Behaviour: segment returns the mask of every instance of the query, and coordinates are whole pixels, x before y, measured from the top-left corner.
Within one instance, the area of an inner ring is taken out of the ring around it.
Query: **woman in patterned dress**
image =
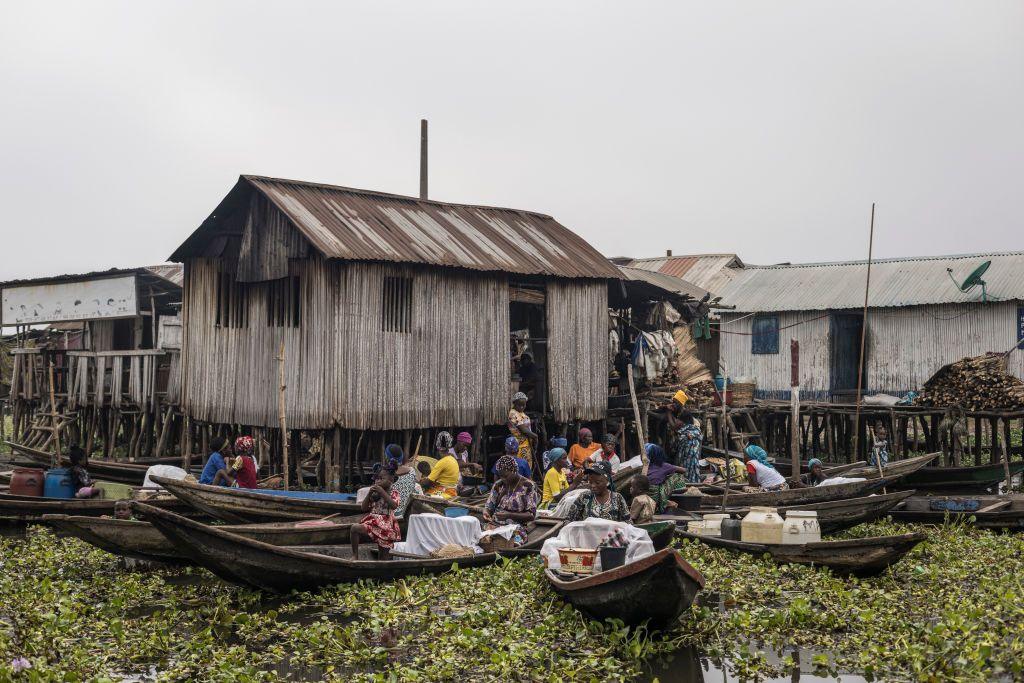
[[[495,470],[499,478],[493,486],[489,497],[484,507],[483,517],[485,531],[516,522],[518,526],[511,540],[518,547],[527,541],[527,531],[526,524],[536,518],[538,499],[537,485],[532,480],[520,474],[516,458],[510,455],[503,455],[496,464]]]
[[[399,505],[400,493],[392,487],[395,477],[395,468],[390,461],[386,466],[376,465],[375,482],[362,503],[362,510],[368,513],[358,523],[353,525],[350,532],[350,540],[353,559],[358,559],[360,539],[364,535],[378,545],[379,551],[378,560],[389,560],[390,550],[396,541],[401,540],[401,533],[394,511]]]
[[[590,517],[599,518],[628,523],[632,521],[628,505],[622,495],[612,489],[612,466],[607,462],[588,463],[585,471],[591,490],[580,495],[574,502],[567,515],[567,521],[581,521]]]
[[[406,463],[405,455],[401,447],[397,444],[389,444],[385,450],[385,456],[388,463],[393,465],[395,469],[395,480],[392,488],[399,492],[399,506],[393,511],[397,518],[403,517],[408,507],[411,497],[415,493],[418,479],[416,471]]]

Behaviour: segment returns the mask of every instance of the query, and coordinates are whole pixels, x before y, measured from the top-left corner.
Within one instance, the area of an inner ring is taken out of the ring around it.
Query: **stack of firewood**
[[[1024,382],[1006,372],[1006,356],[998,353],[988,353],[982,356],[966,358],[943,367],[925,384],[919,403],[926,406],[945,407],[958,406],[968,411],[986,411],[1005,412],[1024,409]]]
[[[691,384],[654,387],[650,387],[646,393],[646,398],[659,405],[664,405],[672,399],[676,391],[683,390],[687,395],[689,399],[687,407],[693,409],[704,407],[710,404],[715,391],[714,384],[710,379]]]

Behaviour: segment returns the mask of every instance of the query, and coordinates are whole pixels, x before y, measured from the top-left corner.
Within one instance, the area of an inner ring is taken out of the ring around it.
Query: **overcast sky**
[[[877,257],[1024,249],[1024,3],[1020,2],[648,2],[215,2],[33,2],[0,0],[0,203],[3,208],[0,280],[162,262],[214,208],[243,172],[412,194],[418,191],[419,118],[431,125],[430,197],[535,210],[551,214],[607,255],[653,256],[665,253],[737,252],[750,264],[864,258],[871,201],[877,201]]]

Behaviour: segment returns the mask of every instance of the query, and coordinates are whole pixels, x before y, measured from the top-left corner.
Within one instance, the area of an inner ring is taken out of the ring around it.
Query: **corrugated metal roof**
[[[181,264],[174,263],[134,268],[113,268],[103,271],[94,271],[77,274],[65,274],[0,282],[0,287],[14,287],[24,285],[37,285],[51,283],[58,283],[108,278],[132,274],[144,274],[158,277],[180,288],[183,283],[183,268]]]
[[[990,259],[993,263],[984,276],[990,300],[1024,300],[1024,252],[1000,252],[945,256],[883,259],[872,262],[869,307],[891,307],[915,305],[974,302],[981,300],[981,288],[977,287],[966,293],[959,291],[958,286],[981,263]],[[734,305],[737,312],[857,309],[863,306],[866,271],[866,261],[770,266],[749,266],[736,272],[738,277],[722,292],[723,304]],[[953,283],[946,268],[952,269]]]
[[[733,279],[735,270],[743,267],[743,263],[736,254],[706,254],[704,255],[684,255],[635,259],[628,264],[633,267],[661,273],[683,279],[718,296]]]
[[[627,266],[617,266],[626,280],[645,282],[653,286],[676,294],[688,296],[699,301],[707,295],[707,291],[685,280],[658,272]]]
[[[231,193],[242,191],[247,184],[268,198],[324,256],[343,260],[409,262],[471,269],[574,278],[619,278],[618,269],[580,237],[547,215],[527,211],[422,200],[418,198],[308,182],[244,175]],[[170,258],[176,262],[193,253],[192,237]],[[204,226],[218,218],[216,210]]]

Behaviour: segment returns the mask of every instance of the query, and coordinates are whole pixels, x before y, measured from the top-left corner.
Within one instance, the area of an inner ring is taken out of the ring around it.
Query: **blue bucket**
[[[445,516],[451,518],[456,518],[469,515],[469,509],[462,507],[447,507],[444,512]]]
[[[719,373],[714,379],[714,383],[717,391],[721,392],[725,387],[726,377]]]
[[[70,472],[68,469],[60,468],[48,470],[45,474],[43,495],[48,498],[67,499],[74,498],[75,492]]]

